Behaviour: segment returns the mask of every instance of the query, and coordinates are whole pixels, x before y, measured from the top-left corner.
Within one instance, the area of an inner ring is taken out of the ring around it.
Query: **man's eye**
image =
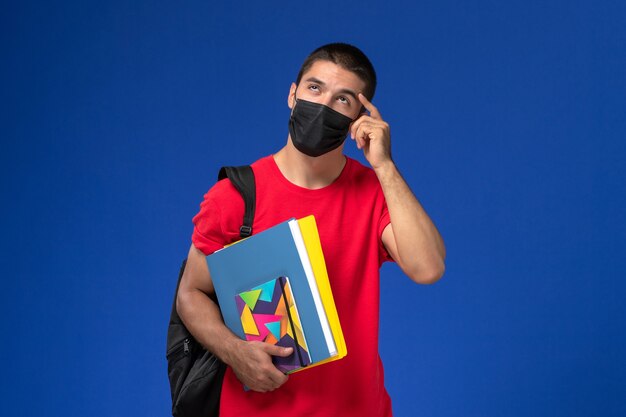
[[[308,88],[313,91],[319,91],[319,86],[315,85],[310,85]]]
[[[339,101],[344,104],[350,104],[350,102],[346,97],[342,96],[338,98]]]

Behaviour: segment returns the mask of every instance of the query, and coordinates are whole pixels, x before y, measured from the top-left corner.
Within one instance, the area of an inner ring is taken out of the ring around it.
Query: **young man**
[[[244,204],[229,180],[220,181],[208,192],[194,221],[195,226],[186,269],[180,285],[177,307],[180,316],[196,339],[228,365],[222,390],[220,416],[276,416],[286,412],[295,416],[391,416],[391,403],[384,386],[383,369],[378,352],[379,268],[385,260],[394,261],[416,283],[432,283],[440,278],[444,270],[445,248],[439,233],[399,173],[391,157],[389,127],[371,101],[376,85],[375,72],[367,57],[355,47],[344,44],[330,44],[319,48],[308,57],[289,92],[288,105],[291,110],[287,143],[281,150],[252,164],[256,179],[257,205],[253,229],[256,234],[290,218],[315,214],[335,301],[349,354],[343,359],[288,376],[278,371],[272,363],[272,356],[289,356],[292,350],[257,342],[247,342],[236,337],[223,323],[217,306],[209,297],[214,291],[205,256],[238,239]],[[343,155],[344,139],[349,134],[370,164],[370,169]],[[251,391],[243,391],[244,383]]]

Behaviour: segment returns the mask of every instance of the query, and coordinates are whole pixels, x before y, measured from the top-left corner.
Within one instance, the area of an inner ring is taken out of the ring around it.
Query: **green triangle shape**
[[[244,292],[239,294],[240,296],[243,300],[249,307],[253,312],[255,307],[261,293],[261,292],[260,288],[259,290],[255,290]]]
[[[271,302],[275,287],[276,281],[277,280],[272,280],[253,289],[255,290],[259,289],[261,290],[261,294],[260,298],[262,301]]]
[[[280,335],[280,321],[276,321],[278,322],[274,322],[266,323],[265,325],[268,330],[272,333],[277,340],[280,340],[281,336]]]

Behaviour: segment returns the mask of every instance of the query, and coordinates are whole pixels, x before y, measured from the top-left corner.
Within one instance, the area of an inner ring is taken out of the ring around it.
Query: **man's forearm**
[[[443,274],[445,254],[445,247],[442,239],[435,226],[404,180],[393,162],[389,162],[375,169],[375,170],[382,187],[389,211],[394,238],[396,245],[398,259],[395,259],[404,272],[417,282],[434,282]]]
[[[205,294],[201,291],[196,289],[180,292],[177,301],[177,310],[183,322],[195,339],[207,349],[216,355],[219,359],[228,364],[231,363],[232,352],[236,352],[237,344],[242,341],[224,324],[218,305]]]

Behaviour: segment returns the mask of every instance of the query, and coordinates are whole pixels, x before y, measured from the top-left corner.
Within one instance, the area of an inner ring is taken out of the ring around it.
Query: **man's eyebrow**
[[[352,96],[356,101],[357,99],[357,93],[352,90],[348,89],[342,89],[338,92],[341,93]]]
[[[313,82],[321,85],[325,85],[325,82],[314,77],[310,77],[304,81],[311,82]]]
[[[357,94],[355,91],[348,89],[345,88],[338,91],[340,92],[338,93],[350,95],[351,96],[356,100],[357,98]],[[326,85],[326,83],[314,77],[310,77],[305,80],[307,82],[313,82],[322,86]]]

